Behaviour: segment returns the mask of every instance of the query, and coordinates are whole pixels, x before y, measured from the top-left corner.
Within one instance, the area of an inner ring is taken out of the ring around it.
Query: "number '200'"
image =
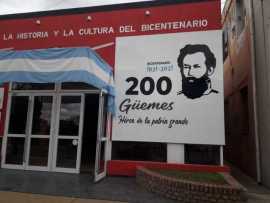
[[[169,77],[163,76],[158,79],[156,85],[154,79],[151,77],[144,77],[139,83],[139,80],[135,77],[130,77],[126,79],[126,82],[131,83],[130,87],[127,89],[126,94],[127,95],[138,95],[139,93],[138,89],[137,91],[137,86],[139,85],[140,92],[145,95],[151,95],[154,91],[156,86],[156,88],[157,92],[162,95],[166,95],[169,94],[172,88],[172,83]],[[166,88],[163,89],[161,85],[166,84]],[[148,84],[148,87],[145,85]]]

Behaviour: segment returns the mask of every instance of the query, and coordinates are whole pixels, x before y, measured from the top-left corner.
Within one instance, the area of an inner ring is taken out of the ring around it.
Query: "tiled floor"
[[[134,203],[175,203],[175,201],[169,200],[148,192],[144,189],[136,185],[135,178],[121,177],[107,177],[99,183],[93,183],[92,176],[85,174],[72,174],[58,173],[46,172],[28,171],[18,170],[0,169],[0,191],[8,191],[37,194],[70,197],[75,198],[92,199],[96,199]]]

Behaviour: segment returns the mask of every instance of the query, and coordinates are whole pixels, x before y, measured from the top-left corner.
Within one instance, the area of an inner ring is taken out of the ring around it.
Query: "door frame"
[[[7,164],[5,163],[6,159],[6,153],[7,145],[7,141],[9,137],[21,137],[25,139],[24,146],[25,144],[27,135],[27,131],[29,119],[29,115],[30,107],[29,109],[30,101],[30,97],[26,94],[21,94],[16,96],[28,96],[28,104],[27,109],[28,107],[27,114],[27,118],[26,125],[25,134],[8,134],[8,130],[10,118],[11,108],[11,99],[13,95],[9,94],[8,96],[7,111],[6,115],[7,115],[6,119],[5,124],[4,134],[2,142],[1,161],[1,166],[2,168],[17,169],[25,169],[25,150],[24,152],[22,165],[16,164]]]
[[[98,122],[97,134],[96,149],[95,167],[94,174],[94,182],[97,182],[101,180],[106,177],[107,171],[108,151],[109,135],[110,129],[109,131],[109,126],[111,115],[107,112],[105,112],[106,116],[106,121],[104,118],[104,109],[105,105],[107,105],[105,102],[105,96],[106,96],[102,90],[100,92],[99,99],[99,103]],[[100,174],[99,169],[99,164],[101,159],[100,155],[101,151],[101,146],[104,142],[104,152],[103,156],[104,162],[104,170]]]
[[[30,100],[30,122],[28,123],[29,125],[29,132],[27,142],[26,164],[25,169],[28,170],[45,171],[49,171],[51,167],[51,158],[53,151],[53,141],[54,133],[53,135],[54,130],[54,126],[55,114],[52,112],[55,112],[56,108],[55,101],[57,96],[56,93],[31,93]],[[50,134],[48,135],[32,135],[31,131],[33,123],[34,107],[34,98],[39,96],[51,96],[53,100],[52,101],[51,117],[50,124]],[[49,139],[49,143],[48,156],[47,166],[37,166],[29,165],[30,151],[31,142],[31,138],[45,139]]]
[[[55,128],[55,132],[52,134],[54,135],[53,140],[54,145],[53,150],[52,167],[52,171],[58,172],[73,173],[79,173],[80,171],[81,154],[82,142],[83,125],[84,121],[84,112],[85,98],[85,94],[81,93],[59,93],[56,98],[57,99],[56,104],[56,109]],[[80,110],[80,114],[79,129],[78,136],[59,136],[59,131],[60,115],[62,96],[80,96],[81,100]],[[78,139],[77,150],[76,167],[75,169],[71,168],[57,167],[56,164],[57,158],[58,140],[60,139],[64,139],[71,140]]]
[[[68,170],[64,168],[59,168],[54,170],[54,163],[56,163],[56,154],[55,150],[57,145],[56,139],[57,141],[56,131],[58,131],[58,127],[54,124],[59,116],[59,114],[54,114],[57,110],[58,105],[60,101],[61,95],[81,95],[83,105],[81,105],[80,126],[80,141],[78,144],[78,148],[76,164],[76,173],[79,173],[80,171],[82,140],[82,136],[84,116],[85,94],[99,94],[100,96],[107,92],[105,90],[95,89],[61,89],[61,84],[55,84],[55,88],[51,90],[12,90],[12,83],[10,83],[9,87],[7,107],[3,139],[1,151],[2,156],[1,163],[1,168],[16,169],[27,170],[46,171],[59,172],[74,173],[74,171]],[[31,130],[34,106],[33,101],[29,101],[36,96],[53,96],[52,114],[51,121],[51,126],[49,138],[49,147],[48,162],[47,167],[31,166],[27,165],[29,164],[30,142],[31,138],[46,138],[41,135],[30,136]],[[21,135],[21,134],[16,135],[8,134],[8,130],[10,118],[11,104],[12,96],[29,96],[28,104],[27,121],[26,126],[26,130],[25,134]],[[25,138],[25,146],[27,143],[27,147],[24,150],[24,160],[22,165],[10,164],[5,164],[6,158],[7,141],[8,137],[21,137]],[[100,174],[96,174],[97,162],[95,162],[95,181],[98,181],[106,176],[106,166],[108,158],[108,148],[109,138],[108,131],[109,133],[108,125],[111,115],[107,112],[107,121],[101,125],[98,121],[98,129],[96,151],[96,161],[98,156],[99,146],[98,141],[100,141],[99,136],[101,136],[100,126],[106,129],[106,136],[101,138],[101,142],[105,142],[104,161],[104,172]],[[98,116],[99,122],[103,121],[100,117],[101,113],[100,107]],[[101,105],[101,101],[99,98],[99,108]],[[103,112],[104,102],[103,97],[103,101],[102,114]]]
[[[55,105],[54,103],[55,97],[55,93],[35,92],[12,92],[8,94],[7,112],[6,116],[7,115],[5,123],[5,127],[3,140],[2,147],[2,155],[1,166],[2,168],[17,169],[29,170],[44,171],[48,171],[50,167],[50,163],[51,149],[52,151],[51,145],[53,134],[53,127],[54,115],[53,113],[55,109]],[[53,100],[52,104],[51,123],[50,134],[48,135],[32,135],[31,131],[32,129],[33,120],[34,104],[34,98],[38,96],[52,96]],[[8,129],[10,121],[10,113],[12,100],[12,96],[24,96],[28,97],[28,108],[26,125],[25,134],[10,134],[8,133]],[[48,158],[47,166],[41,167],[43,166],[34,166],[29,165],[29,161],[30,149],[31,138],[40,138],[49,139],[49,143]],[[6,159],[7,141],[9,137],[21,137],[25,139],[24,144],[23,164],[21,165],[11,164],[7,164],[5,163]]]

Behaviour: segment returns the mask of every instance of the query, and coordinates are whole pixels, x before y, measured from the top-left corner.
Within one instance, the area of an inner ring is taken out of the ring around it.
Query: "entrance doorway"
[[[87,173],[93,175],[94,175],[95,161],[96,153],[97,133],[98,121],[99,97],[99,95],[91,94],[86,94],[85,97],[84,121],[84,123],[82,141],[81,163],[80,172],[83,173]]]
[[[30,170],[52,171],[74,173],[87,172],[95,175],[95,181],[105,176],[106,170],[105,164],[108,138],[107,139],[106,128],[107,114],[105,104],[105,94],[100,90],[64,91],[55,90],[44,93],[39,93],[42,91],[28,92],[11,92],[9,98],[6,124],[5,129],[5,135],[3,141],[3,156],[1,164],[3,168],[8,168]]]

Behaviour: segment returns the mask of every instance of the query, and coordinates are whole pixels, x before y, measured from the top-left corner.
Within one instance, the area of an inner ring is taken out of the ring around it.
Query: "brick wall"
[[[170,177],[163,176],[157,173],[143,167],[138,167],[136,175],[136,182],[143,187],[150,191],[161,195],[171,199],[178,200],[184,203],[213,203],[211,202],[220,203],[241,203],[247,201],[246,194],[246,190],[228,174],[222,173],[225,179],[228,183],[228,185],[216,185],[212,184],[200,183],[189,181],[182,180]]]

